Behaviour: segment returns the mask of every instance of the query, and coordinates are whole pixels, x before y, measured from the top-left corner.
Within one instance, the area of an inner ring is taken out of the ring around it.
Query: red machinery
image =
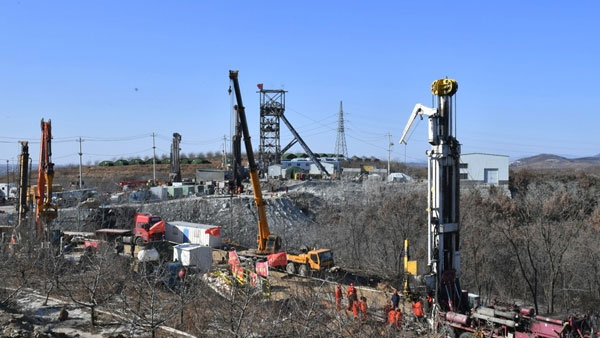
[[[134,243],[137,245],[142,245],[149,242],[157,240],[162,240],[164,237],[165,227],[165,223],[160,216],[153,216],[152,214],[144,212],[140,213],[136,213],[134,217]]]
[[[57,207],[51,203],[52,195],[52,185],[54,174],[54,163],[51,162],[51,121],[45,122],[42,118],[41,123],[40,161],[39,159],[37,187],[36,190],[36,231],[39,239],[43,238],[44,234],[47,229],[47,224],[57,217]]]

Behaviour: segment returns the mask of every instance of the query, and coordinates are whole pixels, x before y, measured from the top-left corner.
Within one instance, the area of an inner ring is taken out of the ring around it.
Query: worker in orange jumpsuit
[[[347,290],[348,306],[347,310],[351,310],[352,308],[353,303],[357,301],[357,292],[354,286],[351,282]]]
[[[361,316],[362,321],[366,321],[367,319],[367,309],[368,311],[367,301],[366,297],[362,296],[360,301],[359,306],[360,311],[362,315]]]
[[[390,327],[394,325],[395,320],[396,316],[396,310],[395,308],[391,308],[387,313],[387,315],[388,323]]]
[[[401,331],[402,329],[403,319],[403,315],[400,309],[398,307],[396,311],[395,310],[395,314],[394,321],[396,330]]]
[[[358,319],[359,305],[360,304],[356,301],[354,301],[352,305],[353,319],[356,320]]]
[[[412,311],[418,321],[420,321],[423,317],[424,316],[423,305],[420,299],[414,299],[412,303]]]
[[[340,310],[341,306],[341,302],[343,295],[342,291],[341,286],[339,283],[336,288],[334,293],[335,297],[336,306],[336,310]]]

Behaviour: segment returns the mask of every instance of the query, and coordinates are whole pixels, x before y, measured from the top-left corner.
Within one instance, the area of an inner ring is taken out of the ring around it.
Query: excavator
[[[54,163],[51,162],[51,141],[52,137],[51,132],[51,122],[49,119],[46,123],[42,118],[41,123],[40,161],[39,159],[37,186],[36,191],[36,230],[38,239],[42,240],[46,237],[47,225],[57,217],[57,206],[51,203],[52,195],[52,186],[54,175]]]
[[[270,233],[267,221],[263,198],[258,176],[258,167],[255,160],[246,118],[245,110],[242,100],[238,79],[238,71],[230,70],[229,75],[230,79],[233,84],[237,105],[233,106],[236,112],[236,129],[240,128],[242,134],[247,154],[249,166],[249,174],[254,195],[254,199],[259,212],[257,244],[257,249],[255,253],[258,255],[267,255],[281,252],[282,243],[281,239],[278,235]],[[296,272],[303,276],[307,276],[309,271],[322,271],[334,266],[333,253],[328,249],[306,249],[298,255],[287,253],[285,265],[286,271],[292,274]]]
[[[258,224],[257,247],[256,254],[263,255],[277,253],[281,251],[281,239],[278,235],[270,233],[266,215],[262,193],[259,180],[257,164],[255,160],[246,118],[245,109],[242,100],[238,78],[238,71],[234,70],[229,70],[229,77],[232,83],[237,104],[234,108],[242,130],[243,139],[246,150],[249,166],[249,174],[254,196],[254,200],[258,210]]]

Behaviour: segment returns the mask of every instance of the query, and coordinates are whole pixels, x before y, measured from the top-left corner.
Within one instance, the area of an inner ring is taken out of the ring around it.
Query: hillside
[[[510,165],[511,169],[582,169],[591,168],[600,169],[600,154],[594,156],[577,158],[570,159],[565,157],[551,154],[541,154],[524,158],[515,161]]]

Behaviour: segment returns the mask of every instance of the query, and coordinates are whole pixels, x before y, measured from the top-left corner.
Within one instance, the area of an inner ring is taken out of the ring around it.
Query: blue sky
[[[396,144],[415,102],[431,104],[430,82],[445,76],[457,79],[458,137],[464,152],[504,153],[514,158],[544,153],[580,156],[600,154],[596,130],[600,122],[598,88],[600,47],[598,22],[599,2],[524,1],[402,1],[376,2],[332,1],[272,2],[226,1],[1,1],[0,9],[0,160],[15,159],[19,152],[18,139],[30,139],[33,158],[38,157],[39,119],[53,119],[53,159],[56,164],[78,163],[76,137],[83,136],[84,162],[132,156],[151,156],[152,132],[157,133],[157,153],[168,153],[171,134],[178,131],[183,136],[182,153],[220,150],[223,136],[230,133],[229,69],[238,69],[254,147],[259,147],[257,82],[268,88],[288,90],[286,115],[315,152],[334,152],[337,114],[340,99],[345,103],[347,144],[350,155],[370,155],[387,158],[387,131],[394,135],[393,159],[423,162],[426,143],[426,120],[418,124],[407,146]],[[282,145],[292,137],[287,130],[282,133]]]

